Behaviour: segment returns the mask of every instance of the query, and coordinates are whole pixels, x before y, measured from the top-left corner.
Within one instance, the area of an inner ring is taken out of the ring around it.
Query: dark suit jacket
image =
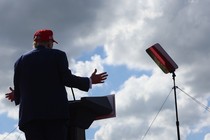
[[[20,104],[19,113],[19,122],[20,130],[24,124],[33,120],[42,119],[67,119],[69,114],[68,113],[68,103],[67,94],[65,86],[77,88],[84,91],[88,91],[90,83],[89,78],[85,77],[79,77],[72,74],[68,67],[68,61],[65,53],[62,51],[54,49],[50,49],[40,46],[39,47],[23,55],[16,61],[15,66],[14,80],[15,92],[14,91],[16,105]]]

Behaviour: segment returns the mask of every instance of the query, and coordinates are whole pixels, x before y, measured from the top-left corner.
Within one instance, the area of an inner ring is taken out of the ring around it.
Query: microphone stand
[[[174,72],[173,71],[172,75],[174,86],[173,85],[174,92],[175,104],[176,116],[176,120],[177,132],[178,140],[180,140],[180,136],[179,125],[178,112],[177,103],[176,90],[177,87],[175,83],[175,78],[176,76]]]
[[[76,100],[75,97],[75,96],[72,86],[71,89],[74,101]]]

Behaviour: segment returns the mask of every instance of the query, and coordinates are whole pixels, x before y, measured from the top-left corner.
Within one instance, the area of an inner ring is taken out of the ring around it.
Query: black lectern
[[[107,118],[116,116],[115,115],[115,105],[114,96],[112,95],[108,96],[96,97],[82,97],[81,100],[79,100],[69,101],[70,120],[69,125],[68,136],[68,140],[85,140],[85,129],[88,129],[93,122],[94,120]]]

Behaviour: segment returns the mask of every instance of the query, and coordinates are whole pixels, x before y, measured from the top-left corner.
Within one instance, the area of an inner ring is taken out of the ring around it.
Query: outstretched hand
[[[10,87],[9,88],[11,92],[5,94],[5,98],[6,98],[12,102],[14,101],[14,89]]]
[[[92,84],[96,84],[105,83],[103,82],[107,79],[108,75],[107,72],[102,72],[104,73],[95,74],[97,73],[97,69],[95,69],[90,78],[91,78]]]

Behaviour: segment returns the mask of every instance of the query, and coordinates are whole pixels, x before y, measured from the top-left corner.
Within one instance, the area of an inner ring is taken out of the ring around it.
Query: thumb
[[[97,69],[95,69],[93,73],[95,75],[97,73]]]
[[[8,88],[12,91],[13,91],[15,90],[11,87]]]

